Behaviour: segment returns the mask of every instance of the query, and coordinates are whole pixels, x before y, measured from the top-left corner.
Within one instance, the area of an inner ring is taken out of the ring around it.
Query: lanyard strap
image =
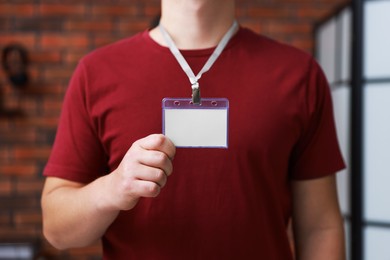
[[[225,34],[199,73],[195,77],[195,75],[187,62],[164,27],[160,23],[159,26],[160,30],[171,52],[174,56],[183,70],[187,75],[192,86],[192,101],[196,104],[200,104],[200,96],[199,85],[198,80],[201,78],[202,74],[208,71],[220,55],[226,46],[229,41],[233,36],[235,32],[238,27],[237,21],[235,21],[230,28]]]

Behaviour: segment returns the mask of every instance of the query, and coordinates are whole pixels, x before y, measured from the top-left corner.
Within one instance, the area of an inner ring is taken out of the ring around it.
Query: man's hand
[[[80,183],[53,177],[47,177],[42,196],[43,222],[45,236],[51,244],[60,249],[85,246],[94,243],[105,233],[107,228],[116,218],[120,211],[132,209],[137,203],[140,197],[154,197],[158,195],[162,187],[166,184],[168,176],[172,173],[172,160],[175,154],[175,147],[169,139],[162,135],[151,135],[135,142],[127,152],[118,168],[109,174],[101,177],[88,184]],[[89,219],[80,226],[81,221]]]
[[[168,177],[172,172],[172,160],[175,154],[175,146],[168,138],[160,134],[154,134],[146,137],[135,142],[127,152],[117,169],[111,173],[109,185],[112,186],[105,190],[111,193],[109,204],[114,210],[128,210],[133,208],[141,197],[155,197],[159,194],[161,189],[165,186]]]

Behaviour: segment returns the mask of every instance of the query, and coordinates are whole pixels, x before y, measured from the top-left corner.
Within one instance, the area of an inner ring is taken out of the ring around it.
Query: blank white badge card
[[[209,148],[228,148],[228,121],[229,103],[227,99],[223,98],[212,99],[203,97],[200,104],[193,104],[191,99],[181,98],[166,98],[162,101],[163,115],[163,134],[172,140],[176,147]]]

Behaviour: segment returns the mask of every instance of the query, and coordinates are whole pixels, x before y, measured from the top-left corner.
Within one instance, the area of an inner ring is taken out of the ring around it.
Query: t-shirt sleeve
[[[55,139],[50,157],[44,170],[44,175],[61,178],[76,182],[87,183],[106,173],[107,165],[107,157],[102,146],[96,129],[90,115],[88,92],[88,80],[86,74],[86,70],[82,60],[77,67],[70,81],[64,100],[60,119]]]
[[[317,63],[312,59],[307,79],[305,105],[306,116],[303,130],[298,142],[295,146],[292,155],[292,178],[296,180],[301,180],[317,178],[333,174],[345,167],[343,159],[340,150],[336,133],[330,89],[329,85],[323,72]]]

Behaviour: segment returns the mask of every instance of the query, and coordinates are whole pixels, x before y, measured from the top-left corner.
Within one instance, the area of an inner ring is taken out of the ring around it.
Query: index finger
[[[139,140],[138,143],[143,149],[149,150],[153,150],[162,152],[166,154],[171,161],[174,157],[176,152],[176,148],[171,140],[167,137],[161,134],[153,134]]]

